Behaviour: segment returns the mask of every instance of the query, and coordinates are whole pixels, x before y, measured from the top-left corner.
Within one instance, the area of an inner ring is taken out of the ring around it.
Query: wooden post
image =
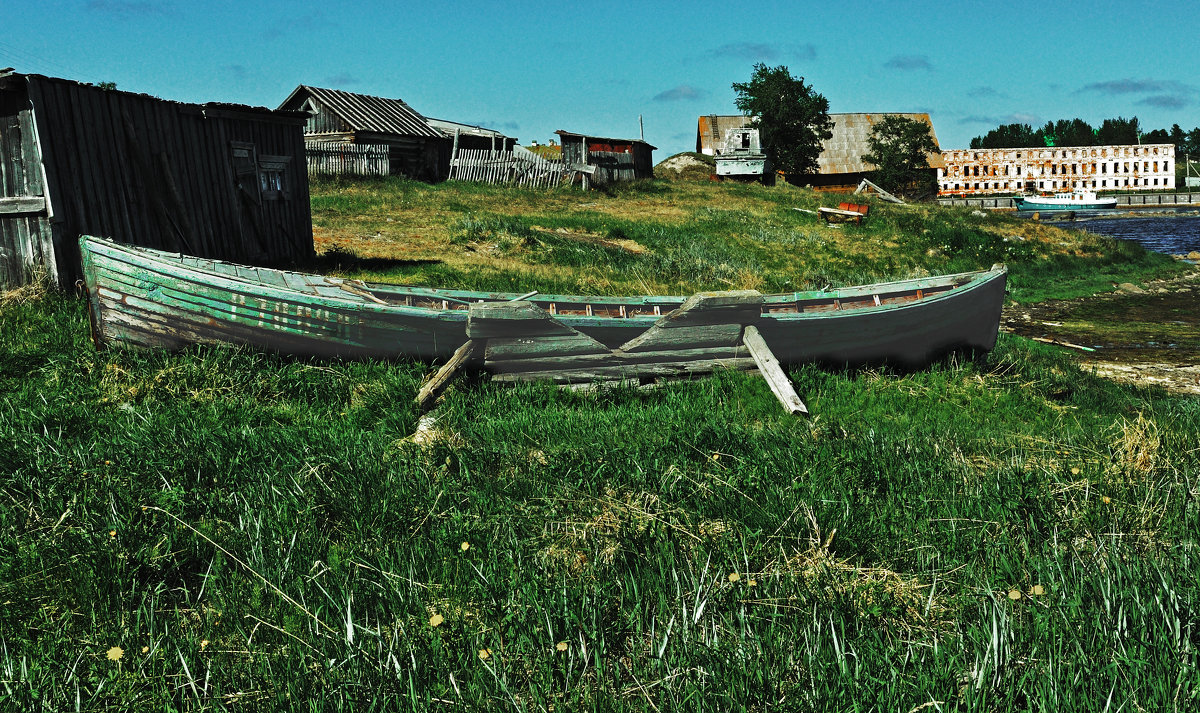
[[[422,387],[415,398],[415,402],[420,410],[424,411],[429,403],[438,396],[461,367],[471,359],[482,342],[468,339],[451,357]]]
[[[751,355],[774,394],[787,411],[792,414],[807,414],[808,410],[795,391],[791,383],[776,357],[772,353],[754,325],[747,325],[743,333],[743,342],[750,351]]]
[[[456,163],[459,138],[459,130],[456,126],[452,146],[452,151],[448,179],[457,178],[460,172],[455,170],[457,169]]]

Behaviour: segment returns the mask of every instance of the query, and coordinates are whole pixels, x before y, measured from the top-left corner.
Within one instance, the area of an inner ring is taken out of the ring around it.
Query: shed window
[[[274,200],[285,199],[289,197],[286,190],[285,171],[291,160],[291,156],[260,155],[258,161],[258,169],[259,183],[264,200]]]
[[[264,200],[286,200],[289,196],[286,189],[287,183],[285,174],[292,157],[288,156],[262,155],[258,154],[255,144],[250,142],[231,142],[231,147],[235,180],[242,194],[258,205]]]

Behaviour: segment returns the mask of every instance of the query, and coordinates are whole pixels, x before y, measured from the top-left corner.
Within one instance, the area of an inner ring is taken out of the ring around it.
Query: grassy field
[[[3,296],[0,318],[0,710],[585,710],[1188,711],[1200,707],[1200,550],[1200,400],[1116,385],[1082,371],[1060,350],[1006,334],[985,358],[947,358],[923,370],[796,368],[790,375],[814,416],[802,421],[783,414],[762,379],[732,372],[649,391],[569,392],[538,385],[499,387],[483,376],[457,381],[419,439],[412,398],[430,367],[414,362],[316,362],[227,347],[195,347],[180,353],[94,351],[81,300],[30,288]],[[1015,300],[1068,296],[1177,269],[1167,261],[1095,236],[964,212],[877,205],[867,226],[830,229],[792,207],[814,209],[820,197],[796,188],[654,182],[605,195],[388,182],[316,185],[312,204],[325,267],[375,279],[454,286],[619,293],[753,287],[767,291],[1010,263]]]

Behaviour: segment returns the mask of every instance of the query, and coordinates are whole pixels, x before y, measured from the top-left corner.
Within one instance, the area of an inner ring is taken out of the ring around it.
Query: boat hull
[[[1099,199],[1083,201],[1079,200],[1056,200],[1052,199],[1040,200],[1028,198],[1017,198],[1013,200],[1018,211],[1057,211],[1115,209],[1117,198]]]
[[[467,303],[483,300],[506,301],[519,296],[353,283],[320,276],[243,266],[133,247],[84,236],[80,244],[96,344],[178,349],[194,343],[245,344],[289,354],[330,358],[447,358],[466,341]],[[764,296],[762,313],[751,320],[781,362],[855,363],[889,361],[916,366],[954,348],[989,350],[995,345],[1005,288],[1005,270],[1001,266],[989,271],[825,291]],[[540,296],[531,300],[564,324],[614,349],[638,336],[685,301],[683,297],[638,297],[624,298]]]

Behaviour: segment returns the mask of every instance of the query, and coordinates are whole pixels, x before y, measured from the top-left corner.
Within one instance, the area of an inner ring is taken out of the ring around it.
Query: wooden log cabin
[[[288,263],[314,255],[307,174],[304,169],[303,115],[222,103],[187,104],[45,76],[10,72],[0,75],[0,289],[11,289],[44,275],[66,289],[80,277],[78,235],[108,236],[121,242],[206,257],[260,265]]]
[[[311,142],[380,145],[388,146],[389,173],[420,180],[435,181],[444,179],[442,158],[449,150],[450,141],[429,124],[423,116],[403,101],[331,89],[300,85],[280,105],[279,110],[304,112],[307,117],[304,131],[306,139]],[[448,170],[449,162],[446,158],[444,169]]]

